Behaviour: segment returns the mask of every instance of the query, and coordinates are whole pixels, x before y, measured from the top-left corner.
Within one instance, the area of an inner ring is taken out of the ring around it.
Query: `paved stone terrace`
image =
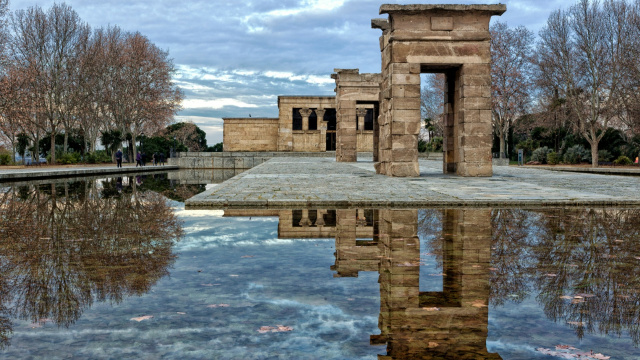
[[[412,207],[497,206],[530,207],[553,206],[640,206],[640,177],[558,172],[524,167],[494,167],[494,176],[490,178],[467,178],[442,174],[442,161],[420,160],[421,177],[417,178],[394,178],[376,174],[371,161],[360,161],[356,163],[337,163],[333,160],[320,158],[275,158],[241,174],[207,191],[187,200],[186,205],[191,208],[237,208],[260,207],[285,208]]]
[[[47,179],[51,178],[70,177],[97,176],[101,175],[120,174],[149,172],[168,171],[179,170],[178,166],[167,165],[163,166],[155,166],[149,165],[142,167],[138,167],[126,165],[121,168],[117,168],[115,164],[104,166],[89,166],[64,168],[50,167],[34,167],[19,169],[4,169],[0,170],[0,183],[7,182],[12,182],[24,180]]]

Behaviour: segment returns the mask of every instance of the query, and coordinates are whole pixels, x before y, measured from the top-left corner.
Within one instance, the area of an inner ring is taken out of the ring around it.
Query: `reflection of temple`
[[[379,240],[382,259],[380,266],[381,312],[379,322],[381,335],[371,336],[372,345],[387,343],[388,359],[418,358],[423,359],[500,359],[500,355],[487,353],[486,345],[488,318],[489,276],[491,233],[490,210],[444,210],[445,220],[443,226],[443,263],[444,283],[442,292],[419,292],[420,241],[417,235],[417,210],[380,210],[379,215]]]
[[[444,218],[442,236],[443,292],[420,292],[420,259],[421,251],[418,233],[418,210],[366,210],[358,209],[336,210],[226,210],[225,216],[279,216],[278,238],[319,238],[336,237],[335,277],[357,276],[359,271],[380,271],[381,308],[379,322],[381,335],[371,335],[371,343],[375,345],[387,344],[388,355],[379,357],[386,359],[500,359],[499,354],[490,354],[487,350],[490,252],[491,242],[491,210],[443,210]]]

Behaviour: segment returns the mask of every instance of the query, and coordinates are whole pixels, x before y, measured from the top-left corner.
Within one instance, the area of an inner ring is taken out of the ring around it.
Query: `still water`
[[[164,174],[121,178],[5,184],[0,188],[0,358],[14,359],[159,359],[639,359],[640,351],[640,209],[612,208],[522,209],[461,208],[457,209],[393,209],[185,210],[183,201],[211,185],[181,185]]]

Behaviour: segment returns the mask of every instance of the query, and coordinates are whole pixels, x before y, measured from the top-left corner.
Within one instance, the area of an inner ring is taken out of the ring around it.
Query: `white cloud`
[[[258,107],[257,105],[244,102],[240,100],[231,98],[220,98],[218,99],[185,99],[182,104],[184,110],[191,109],[220,109],[227,106],[230,106],[246,108],[254,108]]]

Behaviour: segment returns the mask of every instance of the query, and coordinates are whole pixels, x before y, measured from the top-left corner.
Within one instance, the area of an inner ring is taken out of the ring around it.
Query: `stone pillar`
[[[315,112],[317,116],[317,127],[319,131],[320,129],[319,147],[319,151],[324,152],[326,151],[326,137],[327,125],[325,121],[323,120],[326,110],[324,109],[316,109]]]
[[[454,109],[455,105],[455,86],[456,76],[455,72],[450,71],[445,74],[445,87],[444,102],[443,121],[444,129],[443,133],[444,137],[443,146],[443,173],[456,174],[457,154],[457,139],[454,125],[456,122]]]
[[[306,131],[309,130],[309,118],[313,111],[314,110],[312,110],[308,108],[303,108],[299,111],[302,117],[302,130]]]
[[[327,213],[327,210],[317,210],[317,218],[315,224],[316,226],[321,227],[325,225],[324,215]]]
[[[336,144],[337,150],[336,157],[337,155],[336,161],[341,162],[357,162],[357,139],[356,124],[357,120],[356,109],[356,101],[340,101],[337,105],[337,135]]]
[[[366,108],[358,108],[356,109],[357,119],[357,128],[359,133],[362,133],[364,129],[364,121],[366,116],[367,110]]]
[[[309,218],[308,209],[303,209],[302,212],[302,217],[300,222],[299,225],[303,227],[308,227],[312,225],[312,224]]]

